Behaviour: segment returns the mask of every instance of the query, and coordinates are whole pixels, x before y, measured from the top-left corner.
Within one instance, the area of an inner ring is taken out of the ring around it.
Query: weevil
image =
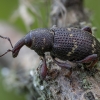
[[[69,28],[61,28],[54,26],[53,27],[49,29],[45,28],[40,28],[33,30],[32,30],[25,36],[16,43],[14,47],[13,47],[11,42],[9,38],[1,36],[0,37],[9,40],[12,47],[12,50],[8,50],[7,52],[2,55],[0,56],[2,56],[9,52],[12,52],[12,55],[14,58],[17,57],[19,52],[21,48],[25,45],[36,52],[39,56],[42,56],[43,63],[42,65],[41,72],[41,76],[44,80],[47,74],[47,67],[46,63],[45,52],[50,52],[50,54],[54,61],[58,66],[66,68],[70,70],[71,68],[72,70],[72,66],[66,62],[64,63],[61,62],[56,59],[56,58],[60,59],[64,61],[68,60],[75,63],[92,63],[87,67],[93,67],[96,62],[100,59],[100,43],[92,34],[91,28],[90,27],[86,27],[81,29],[71,27]]]

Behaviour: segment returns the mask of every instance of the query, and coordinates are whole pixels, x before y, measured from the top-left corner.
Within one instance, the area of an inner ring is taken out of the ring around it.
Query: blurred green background
[[[9,23],[14,26],[18,29],[24,32],[24,33],[28,33],[27,32],[26,28],[23,22],[20,17],[13,23],[9,20],[13,12],[17,9],[19,4],[18,1],[19,0],[8,0],[10,1],[4,0],[0,0],[0,21],[4,21],[8,23]],[[90,16],[92,24],[93,24],[93,26],[97,27],[97,32],[95,34],[96,37],[100,37],[99,30],[100,32],[100,12],[99,14],[100,10],[100,0],[85,0],[85,6],[92,12],[92,16]],[[7,92],[3,87],[2,82],[2,78],[0,75],[0,100],[9,100],[7,99],[12,100],[25,100],[25,99],[24,95],[19,95],[12,91],[11,92]],[[38,4],[38,5],[40,8],[42,12],[43,17],[42,18],[42,23],[44,23],[40,26],[46,27],[47,23],[47,20],[45,16],[45,12],[47,12],[44,10],[47,10],[45,5],[43,3],[42,5],[38,3],[36,3],[37,2],[40,0],[37,0],[34,5],[36,6]],[[31,29],[33,29],[37,27],[38,27],[37,21],[36,20],[33,26],[31,26]]]

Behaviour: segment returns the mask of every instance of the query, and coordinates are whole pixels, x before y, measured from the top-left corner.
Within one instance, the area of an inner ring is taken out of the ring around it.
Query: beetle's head
[[[30,36],[30,34],[28,34],[23,38],[21,39],[17,42],[12,50],[12,55],[14,58],[17,57],[18,54],[21,48],[25,45],[28,47],[31,47],[32,42]]]
[[[29,35],[31,36],[26,36],[32,38],[27,40],[28,41],[28,45],[33,51],[34,49],[36,53],[39,53],[37,54],[41,56],[46,52],[50,52],[52,48],[53,42],[53,35],[51,34],[49,29],[45,28],[37,28],[39,29],[31,30]],[[32,44],[31,42],[32,40]]]
[[[0,57],[4,56],[6,53],[11,52],[12,52],[12,54],[13,58],[17,57],[18,54],[21,48],[25,45],[28,47],[30,47],[32,43],[31,39],[30,38],[30,34],[27,34],[26,36],[21,39],[16,43],[14,47],[13,47],[11,42],[9,38],[7,38],[10,43],[12,47],[12,50],[8,49],[7,52],[3,53],[5,54],[0,55]],[[3,38],[3,37],[2,36],[2,38]]]
[[[50,30],[46,28],[40,28],[38,29],[30,31],[25,37],[24,37],[17,42],[13,48],[12,46],[12,50],[9,50],[2,55],[0,57],[1,57],[7,53],[9,52],[13,52],[12,53],[13,58],[17,57],[18,54],[21,48],[25,45],[31,49],[36,51],[39,55],[43,55],[44,53],[49,51],[49,53],[52,49],[53,43],[53,34],[51,34]]]

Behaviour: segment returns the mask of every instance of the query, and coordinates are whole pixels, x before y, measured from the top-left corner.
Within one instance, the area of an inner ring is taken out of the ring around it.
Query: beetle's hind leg
[[[84,27],[80,30],[83,30],[89,32],[91,35],[92,33],[92,29],[88,26]]]
[[[97,54],[94,54],[90,55],[83,59],[79,61],[77,61],[75,62],[82,63],[92,63],[87,67],[90,68],[91,68],[97,63],[98,59]]]

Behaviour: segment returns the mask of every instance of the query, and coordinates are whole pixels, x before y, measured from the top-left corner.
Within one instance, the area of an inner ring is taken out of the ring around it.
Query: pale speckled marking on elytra
[[[74,45],[78,43],[76,42],[74,42]]]
[[[94,50],[92,50],[92,53],[94,53]]]
[[[92,49],[93,47],[92,53],[94,53],[96,51],[95,46],[96,46],[96,42],[97,41],[93,40]]]
[[[43,39],[44,45],[46,43],[46,39],[44,37]]]
[[[32,38],[33,42],[35,41],[35,37]]]
[[[76,48],[79,46],[75,45],[73,46]]]
[[[76,43],[75,45],[74,43],[74,47],[73,47],[71,52],[74,53],[74,52],[77,47]]]
[[[96,50],[95,47],[92,51],[93,54]]]
[[[68,35],[71,37],[74,35],[72,34]]]
[[[94,39],[94,45],[96,45],[96,41]]]
[[[69,32],[70,30],[71,32],[71,28],[67,28]]]
[[[44,48],[45,47],[42,47],[42,51]]]
[[[54,35],[54,31],[50,30],[49,32]]]
[[[74,53],[75,49],[79,46],[77,46],[77,42],[74,41],[76,40],[73,40],[74,46],[73,46],[71,51],[67,53],[67,56],[69,56]]]
[[[94,44],[92,44],[92,48],[94,48]]]
[[[75,48],[72,48],[72,53],[74,53]]]
[[[70,52],[68,52],[67,56],[69,56],[73,53]]]
[[[73,42],[76,42],[76,40],[73,40]]]

